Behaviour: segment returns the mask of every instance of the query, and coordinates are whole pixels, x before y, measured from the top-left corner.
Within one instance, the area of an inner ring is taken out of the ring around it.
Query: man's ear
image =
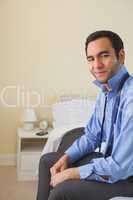
[[[124,64],[125,58],[125,53],[124,49],[121,49],[119,52],[119,60],[120,64]]]

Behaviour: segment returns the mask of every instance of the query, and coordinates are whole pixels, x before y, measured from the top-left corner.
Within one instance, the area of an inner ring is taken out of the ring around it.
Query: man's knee
[[[40,167],[44,166],[47,162],[48,158],[47,159],[48,155],[46,154],[44,155],[42,155],[39,162],[39,167]]]
[[[54,154],[55,153],[48,153],[43,155],[42,155],[40,159],[40,164],[49,163],[49,162],[51,159],[52,156],[53,158]]]
[[[70,190],[68,181],[64,181],[66,182],[61,183],[55,187],[55,188],[51,190],[48,200],[65,200],[63,199],[67,200],[69,195],[69,192]]]
[[[61,155],[55,152],[51,152],[53,153],[48,153],[41,156],[39,164],[40,168],[44,166],[49,167],[47,168],[51,167],[59,158],[60,156]]]

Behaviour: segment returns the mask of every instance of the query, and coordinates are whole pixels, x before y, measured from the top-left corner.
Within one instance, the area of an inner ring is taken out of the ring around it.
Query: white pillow
[[[63,126],[71,126],[75,125],[75,126],[80,124],[81,126],[85,126],[93,112],[94,108],[95,101],[90,99],[72,99],[74,100],[70,100],[53,104],[52,108],[53,118],[53,127],[55,128]]]

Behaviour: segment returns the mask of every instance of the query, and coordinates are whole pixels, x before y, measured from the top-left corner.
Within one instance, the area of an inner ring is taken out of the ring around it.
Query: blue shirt
[[[131,75],[125,83],[121,91],[120,102],[118,110],[115,124],[112,124],[113,113],[113,109],[115,104],[116,96],[118,93],[118,89],[120,81],[127,72],[125,67],[121,66],[119,70],[108,82],[108,84],[111,89],[107,94],[107,101],[105,122],[104,122],[102,142],[104,142],[104,153],[106,153],[107,148],[110,143],[110,139],[112,135],[112,126],[113,126],[114,134],[113,147],[112,152],[110,156],[105,158],[104,157],[92,159],[92,161],[85,165],[79,167],[80,178],[83,179],[89,180],[91,179],[103,182],[113,183],[119,180],[124,179],[128,177],[133,175],[133,78]],[[85,155],[89,153],[94,151],[99,145],[101,126],[103,117],[103,113],[105,97],[105,90],[104,85],[98,81],[94,82],[102,89],[96,100],[95,110],[86,127],[85,128],[85,133],[78,139],[73,143],[71,147],[69,147],[65,153],[70,156],[70,162],[72,163],[78,160]],[[103,176],[108,176],[107,180],[101,177]]]

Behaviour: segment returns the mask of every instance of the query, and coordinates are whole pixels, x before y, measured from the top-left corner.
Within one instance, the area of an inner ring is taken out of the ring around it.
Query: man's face
[[[115,74],[118,69],[120,65],[124,63],[124,50],[122,49],[120,50],[118,58],[116,56],[115,51],[109,39],[105,37],[103,37],[89,43],[87,49],[87,58],[89,65],[89,67],[90,71],[95,78],[100,81],[104,83],[105,83]]]

